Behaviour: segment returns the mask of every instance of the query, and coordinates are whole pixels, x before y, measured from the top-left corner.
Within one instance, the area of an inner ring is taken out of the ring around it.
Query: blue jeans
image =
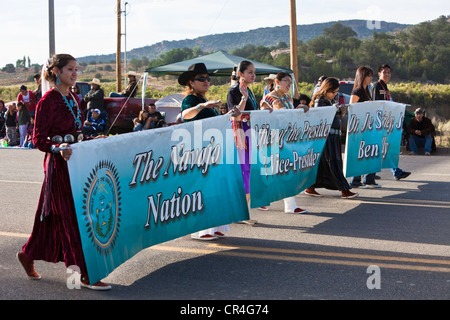
[[[111,92],[109,95],[109,97],[128,97],[126,96],[115,92]]]
[[[424,147],[424,152],[427,153],[425,152],[431,153],[432,143],[432,135],[420,136],[413,134],[409,136],[409,144],[411,151],[415,153],[416,154],[418,154],[418,147]]]
[[[390,169],[393,174],[394,178],[398,176],[402,173],[403,173],[403,170],[399,168],[392,168]]]

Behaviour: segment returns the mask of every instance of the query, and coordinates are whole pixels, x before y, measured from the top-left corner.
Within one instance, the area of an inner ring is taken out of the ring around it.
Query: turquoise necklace
[[[279,99],[287,109],[293,109],[293,107],[290,101],[290,100],[286,94],[285,94],[281,97],[277,96],[273,96]],[[276,94],[278,95],[278,93],[276,90]]]
[[[78,104],[70,91],[69,92],[72,98],[70,101],[70,103],[66,96],[65,97],[59,89],[59,88],[55,86],[55,87],[57,90],[61,95],[62,96],[64,101],[67,108],[70,112],[74,118],[75,122],[75,125],[78,130],[81,129],[82,125],[81,116],[81,112],[79,107]],[[77,108],[77,116],[75,116],[75,114],[73,111],[74,105],[74,101]]]
[[[248,89],[248,96],[254,110],[257,110],[258,109],[258,105],[254,96],[253,97],[253,93],[249,90],[251,89]]]

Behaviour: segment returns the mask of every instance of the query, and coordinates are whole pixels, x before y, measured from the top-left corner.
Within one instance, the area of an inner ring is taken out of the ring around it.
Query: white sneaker
[[[286,210],[285,209],[285,213],[292,213],[305,214],[309,212],[307,209],[302,209],[298,207],[292,211]]]
[[[201,236],[200,237],[198,233],[193,233],[195,234],[191,234],[191,238],[196,240],[205,241],[217,240],[218,238],[218,237],[214,235],[206,234]]]

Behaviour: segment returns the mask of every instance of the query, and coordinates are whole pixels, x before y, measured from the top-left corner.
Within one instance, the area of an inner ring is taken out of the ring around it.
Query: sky
[[[290,1],[284,0],[121,0],[121,9],[126,12],[126,51],[163,41],[190,39],[211,34],[246,31],[262,27],[290,25]],[[117,0],[54,0],[55,8],[55,41],[56,53],[68,53],[76,57],[116,53],[117,43]],[[358,1],[344,0],[306,1],[296,0],[297,25],[352,19],[364,19],[376,27],[376,21],[383,21],[414,24],[435,19],[442,15],[450,15],[450,2],[442,0],[419,1],[415,0],[396,0]],[[30,58],[31,63],[43,64],[49,54],[48,0],[21,0],[19,6],[17,1],[0,0],[1,7],[0,14],[0,69],[10,62],[14,64],[25,56]],[[125,18],[122,14],[122,33],[125,32]],[[122,37],[122,52],[125,48],[125,37]]]

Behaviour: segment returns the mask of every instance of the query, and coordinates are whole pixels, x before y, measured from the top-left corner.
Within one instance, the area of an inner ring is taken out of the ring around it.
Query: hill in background
[[[161,55],[173,49],[182,48],[191,48],[198,47],[207,52],[214,52],[220,50],[229,51],[235,49],[241,48],[249,44],[257,46],[261,45],[266,46],[275,46],[281,42],[289,43],[289,26],[283,26],[260,28],[244,32],[228,33],[219,34],[204,36],[193,39],[189,39],[174,41],[164,41],[151,45],[130,50],[127,54],[127,59],[130,60],[135,58],[139,59],[146,57],[150,60],[156,59]],[[381,21],[380,28],[374,29],[368,28],[372,25],[366,20],[347,20],[313,24],[307,25],[297,25],[298,40],[305,42],[321,35],[324,28],[328,28],[337,22],[345,26],[351,27],[357,34],[357,38],[366,38],[372,36],[374,32],[393,32],[397,30],[403,30],[411,25],[405,24],[393,23]],[[94,61],[98,63],[115,61],[116,57],[115,53],[111,54],[97,55],[76,58],[78,61],[88,63]]]

